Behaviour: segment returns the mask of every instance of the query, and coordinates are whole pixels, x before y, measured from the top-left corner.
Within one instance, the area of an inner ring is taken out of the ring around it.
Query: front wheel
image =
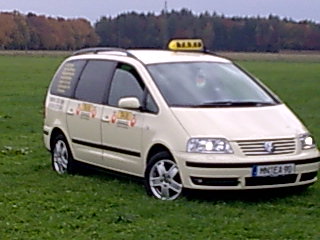
[[[148,193],[158,199],[165,200],[173,200],[178,198],[182,193],[183,188],[179,172],[177,165],[172,158],[167,152],[162,152],[153,156],[147,166],[146,172],[145,173],[146,189]]]
[[[60,135],[56,136],[53,143],[53,147],[51,152],[52,162],[52,166],[53,170],[60,174],[71,173],[73,172],[74,165],[72,156],[68,143],[66,139],[63,135]]]

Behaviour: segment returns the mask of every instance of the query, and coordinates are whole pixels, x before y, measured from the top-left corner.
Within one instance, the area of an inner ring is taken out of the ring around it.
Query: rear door
[[[101,120],[103,108],[102,103],[106,96],[108,90],[107,88],[110,84],[110,80],[114,70],[116,63],[110,61],[96,60],[88,60],[76,87],[74,95],[74,99],[70,100],[67,109],[67,123],[69,135],[71,139],[74,152],[74,156],[76,160],[84,161],[98,165],[102,165],[101,126]]]

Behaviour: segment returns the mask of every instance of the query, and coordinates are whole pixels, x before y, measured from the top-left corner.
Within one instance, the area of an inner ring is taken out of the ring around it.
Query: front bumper
[[[217,156],[202,154],[179,153],[175,155],[176,160],[178,164],[183,184],[185,188],[194,189],[219,190],[261,189],[287,187],[293,186],[308,185],[317,181],[317,175],[320,165],[320,159],[319,152],[315,149],[298,155],[290,156],[274,156],[250,158],[250,160],[242,158],[238,159],[233,155],[223,155]],[[263,165],[292,164],[296,165],[294,173],[287,175],[282,175],[270,177],[256,177],[252,176],[252,172],[253,166]]]

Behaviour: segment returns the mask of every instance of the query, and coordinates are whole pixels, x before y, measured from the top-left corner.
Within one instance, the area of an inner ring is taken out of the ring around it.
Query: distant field
[[[64,57],[69,55],[73,52],[69,51],[56,51],[40,50],[34,51],[24,50],[26,51],[18,50],[0,50],[0,57],[1,55],[4,56],[49,56],[47,57],[54,56],[59,56]]]
[[[141,183],[93,171],[72,176],[59,176],[51,170],[49,153],[43,147],[42,134],[43,101],[48,84],[54,72],[63,58],[64,54],[24,54],[0,56],[0,221],[0,239],[78,239],[187,239],[210,239],[214,240],[225,239],[320,239],[320,182],[303,192],[263,192],[222,194],[218,192],[210,192],[205,195],[195,191],[193,198],[185,198],[172,202],[157,201],[147,196]],[[320,103],[319,99],[320,61],[290,62],[281,58],[275,61],[259,58],[259,62],[254,59],[237,61],[240,65],[252,72],[279,95],[300,117],[320,143]]]

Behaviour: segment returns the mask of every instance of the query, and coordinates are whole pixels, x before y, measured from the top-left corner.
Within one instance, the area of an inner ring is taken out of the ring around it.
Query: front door
[[[139,110],[135,111],[126,109],[122,109],[118,107],[119,99],[125,97],[137,97],[142,104],[145,86],[134,67],[127,64],[119,63],[116,69],[111,83],[109,95],[107,103],[103,110],[102,117],[102,141],[104,148],[103,158],[106,166],[111,169],[118,170],[129,173],[138,174],[141,169],[142,164],[141,157],[141,144],[145,113],[140,112]]]

